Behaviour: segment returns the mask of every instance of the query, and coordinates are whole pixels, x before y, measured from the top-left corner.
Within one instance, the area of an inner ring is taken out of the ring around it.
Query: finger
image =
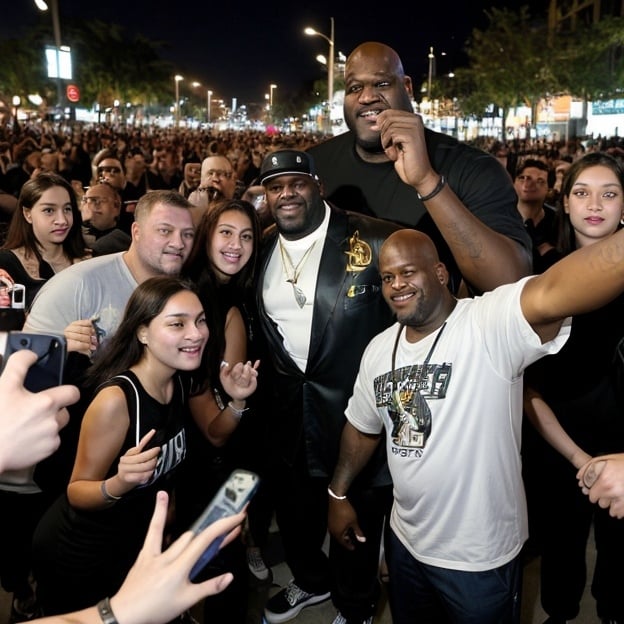
[[[30,367],[37,361],[38,357],[36,353],[27,349],[23,349],[15,352],[7,359],[3,373],[2,373],[9,385],[18,385],[23,386],[26,375]]]
[[[597,500],[598,504],[600,507],[605,509],[609,507],[611,503],[611,499],[603,497]]]
[[[605,463],[604,459],[593,463],[589,465],[583,476],[583,483],[587,488],[591,488],[594,484],[604,467]]]
[[[163,535],[166,523],[169,498],[167,492],[161,490],[157,492],[156,500],[154,510],[143,545],[143,550],[152,555],[157,555],[161,553],[162,549]]]
[[[140,452],[143,450],[148,443],[153,437],[155,435],[156,431],[155,429],[152,429],[146,433],[135,448]]]
[[[75,403],[80,399],[80,391],[76,386],[64,384],[59,386],[53,387],[43,391],[42,392],[51,399],[56,408],[59,410]]]

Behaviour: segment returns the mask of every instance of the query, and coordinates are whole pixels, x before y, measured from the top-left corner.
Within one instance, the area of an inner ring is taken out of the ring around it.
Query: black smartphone
[[[249,501],[256,491],[260,481],[258,475],[250,471],[236,468],[230,475],[200,516],[190,528],[193,534],[197,534],[218,519],[239,513]],[[195,580],[199,574],[215,555],[226,535],[222,535],[215,539],[202,554],[193,567],[190,573],[190,579]]]
[[[3,357],[3,365],[11,354],[19,350],[26,349],[34,351],[38,357],[37,361],[31,366],[26,376],[24,384],[25,388],[32,392],[36,392],[60,385],[63,381],[63,376],[66,357],[66,341],[64,335],[27,333],[19,331],[10,331],[6,336],[6,344]]]

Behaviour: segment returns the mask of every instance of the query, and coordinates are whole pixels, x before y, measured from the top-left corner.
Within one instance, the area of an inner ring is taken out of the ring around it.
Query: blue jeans
[[[390,579],[389,598],[393,624],[518,624],[520,620],[522,569],[520,556],[496,569],[480,572],[466,572],[427,565],[415,560],[391,530],[387,530],[385,549]]]

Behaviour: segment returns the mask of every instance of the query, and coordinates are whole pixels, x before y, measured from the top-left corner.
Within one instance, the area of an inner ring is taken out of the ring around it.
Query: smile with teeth
[[[369,110],[359,114],[362,117],[372,117],[376,118],[382,111],[380,110]]]
[[[180,351],[194,355],[199,353],[201,348],[201,344],[197,346],[191,347],[184,347],[180,348]]]
[[[392,300],[398,302],[406,301],[414,296],[414,293],[403,293],[405,294],[401,294],[392,296]]]

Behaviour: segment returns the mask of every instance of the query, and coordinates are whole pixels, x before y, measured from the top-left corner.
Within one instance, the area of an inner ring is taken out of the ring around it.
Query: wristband
[[[107,597],[100,601],[97,605],[97,609],[103,624],[119,624],[113,612],[111,607],[109,598]]]
[[[109,493],[106,487],[106,480],[102,481],[100,488],[101,492],[101,493],[104,499],[108,502],[115,502],[119,501],[123,497],[119,496],[116,496]]]
[[[423,196],[417,192],[417,196],[420,201],[424,202],[429,200],[435,197],[443,189],[446,184],[446,179],[444,175],[441,175],[437,185],[428,195]]]
[[[233,404],[232,401],[229,401],[227,406],[231,411],[236,418],[240,419],[244,413],[250,409],[246,407],[241,409],[236,408]]]
[[[330,497],[336,500],[342,501],[347,499],[347,496],[345,495],[340,496],[333,492],[333,491],[329,485],[327,489],[327,490]]]

